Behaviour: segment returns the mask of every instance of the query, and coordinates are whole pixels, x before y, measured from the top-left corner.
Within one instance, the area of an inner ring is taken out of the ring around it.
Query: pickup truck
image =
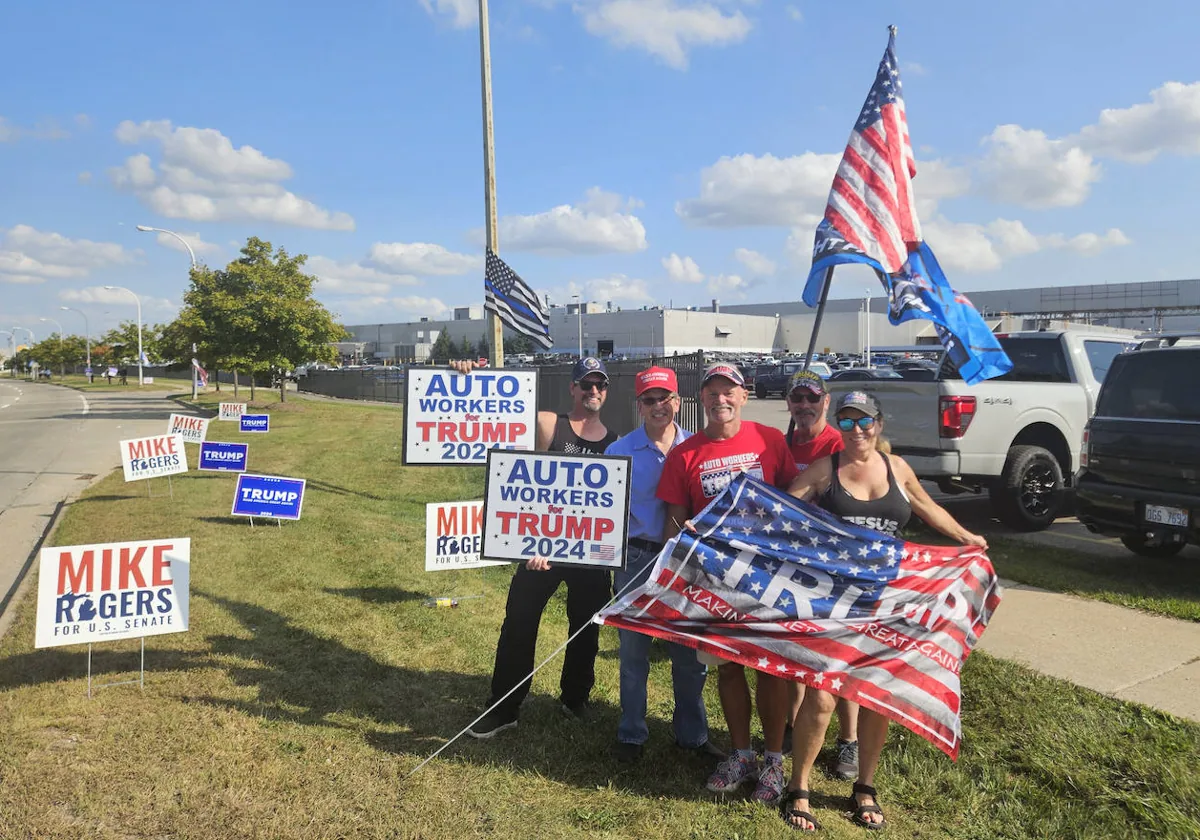
[[[754,372],[753,378],[746,386],[754,391],[756,398],[763,399],[772,394],[777,394],[782,398],[786,397],[786,392],[792,376],[797,371],[801,370],[804,366],[803,362],[787,362],[767,365],[759,365]],[[826,379],[832,374],[829,366],[821,362],[813,362],[810,366],[811,370]]]
[[[848,390],[868,390],[878,398],[884,410],[884,433],[895,453],[905,458],[921,479],[935,482],[944,493],[988,492],[996,517],[1017,530],[1033,531],[1047,528],[1065,509],[1074,474],[1079,465],[1085,427],[1094,411],[1100,386],[1114,358],[1132,345],[1130,339],[1112,333],[1070,330],[1019,332],[996,336],[1015,366],[1008,374],[968,387],[952,364],[944,357],[934,381],[882,380],[852,383],[829,382],[834,401]]]

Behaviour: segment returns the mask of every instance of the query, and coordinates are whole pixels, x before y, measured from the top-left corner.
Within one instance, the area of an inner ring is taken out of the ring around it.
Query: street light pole
[[[578,336],[579,358],[583,359],[582,322],[581,296],[577,294],[572,296],[576,301],[578,324]]]
[[[60,305],[60,309],[64,311],[72,311],[76,312],[82,316],[85,322],[86,365],[89,377],[89,382],[92,381],[91,369],[90,342],[90,329],[88,319],[86,313],[79,309]]]
[[[142,318],[141,302],[139,296],[131,290],[124,287],[107,285],[102,288],[109,290],[116,290],[123,291],[134,297],[137,305],[138,350],[138,375],[139,387],[144,386],[143,361]]]
[[[182,243],[187,250],[191,263],[191,269],[195,270],[197,266],[197,261],[193,249],[183,236],[174,231],[142,225],[137,225],[136,228],[139,232],[153,232],[166,234],[175,238]],[[192,386],[192,400],[195,401],[197,397],[197,391],[196,372],[195,365],[190,365],[189,369]],[[193,352],[195,352],[195,345],[193,342]]]
[[[54,319],[42,317],[40,321],[53,323],[59,329],[60,357],[60,381],[64,378],[65,361],[62,357],[63,345],[63,330],[61,324]]]
[[[869,288],[865,296],[865,310],[864,325],[865,347],[865,365],[868,370],[872,368],[871,357],[870,326],[870,306],[871,296]]]
[[[23,327],[13,326],[12,329],[14,332],[19,329],[23,330],[30,334],[30,350],[32,347],[36,342],[36,338],[32,330]],[[15,354],[15,345],[14,343],[14,356]],[[15,371],[14,376],[15,378]],[[15,336],[14,339],[15,342]]]

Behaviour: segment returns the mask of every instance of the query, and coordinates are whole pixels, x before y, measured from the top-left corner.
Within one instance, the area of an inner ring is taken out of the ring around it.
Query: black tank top
[[[559,414],[557,421],[553,438],[549,445],[548,450],[570,454],[603,454],[608,445],[617,440],[618,436],[615,432],[608,430],[604,438],[599,441],[592,441],[579,437],[572,428],[567,414]]]
[[[839,453],[833,453],[832,458],[832,479],[830,485],[818,500],[819,506],[845,521],[894,536],[905,526],[911,517],[911,503],[896,481],[887,454],[881,453],[887,469],[888,491],[882,498],[865,501],[855,498],[839,483]]]

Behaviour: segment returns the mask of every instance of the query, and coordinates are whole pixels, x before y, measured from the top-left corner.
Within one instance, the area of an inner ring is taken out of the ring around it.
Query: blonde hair
[[[885,455],[890,454],[892,450],[890,442],[883,436],[883,426],[884,422],[882,414],[876,416],[876,424],[879,428],[875,443],[875,449]]]

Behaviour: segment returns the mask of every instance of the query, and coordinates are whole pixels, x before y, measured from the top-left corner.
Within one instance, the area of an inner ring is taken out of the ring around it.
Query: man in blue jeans
[[[626,568],[615,573],[614,583],[617,594],[631,591],[645,581],[661,548],[666,506],[655,495],[667,453],[690,435],[674,421],[680,404],[675,371],[657,366],[637,373],[635,392],[643,425],[609,445],[604,454],[631,457],[631,493]],[[632,763],[640,760],[649,731],[646,722],[650,646],[654,640],[650,636],[623,629],[619,631],[620,694],[621,710],[616,756],[621,762]],[[681,747],[723,757],[723,753],[709,745],[707,719],[702,694],[708,668],[697,661],[696,650],[677,644],[669,644],[674,692],[673,726],[676,743]]]

